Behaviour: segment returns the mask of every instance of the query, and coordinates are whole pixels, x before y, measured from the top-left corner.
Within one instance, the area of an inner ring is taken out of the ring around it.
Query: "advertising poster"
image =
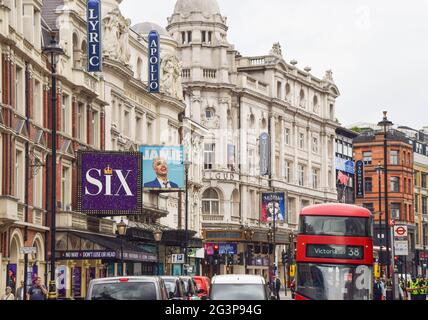
[[[85,272],[87,272],[86,279],[86,288],[89,288],[89,285],[90,281],[96,279],[96,268],[92,267],[91,267]]]
[[[66,296],[66,288],[67,290],[66,283],[66,277],[67,267],[65,266],[60,266],[58,267],[57,268],[57,283],[58,297],[61,298],[65,298]]]
[[[78,154],[78,211],[87,214],[103,216],[120,216],[141,214],[142,202],[141,177],[141,155],[137,152],[96,152],[80,151]]]
[[[275,221],[283,223],[286,217],[285,198],[285,193],[262,193],[262,222],[264,223],[271,222]]]
[[[82,294],[81,287],[81,275],[82,277],[81,271],[81,267],[74,267],[72,273],[72,279],[73,297],[78,298],[79,296],[80,298]]]
[[[6,282],[6,286],[11,287],[12,289],[12,293],[15,293],[16,291],[16,283],[17,269],[17,265],[15,264],[8,264],[7,267]]]
[[[182,191],[185,189],[184,174],[184,146],[141,146],[140,150],[142,154],[143,170],[143,189],[165,192],[171,192]]]
[[[234,255],[238,253],[237,246],[237,244],[235,243],[220,243],[219,246],[219,253],[220,255],[227,254],[232,254]]]

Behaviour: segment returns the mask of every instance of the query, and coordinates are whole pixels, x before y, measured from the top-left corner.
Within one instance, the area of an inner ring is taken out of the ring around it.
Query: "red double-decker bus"
[[[300,214],[299,225],[299,233],[297,237],[296,258],[297,265],[296,282],[296,300],[371,300],[373,288],[373,218],[371,212],[364,208],[350,205],[336,204],[324,204],[304,208]]]

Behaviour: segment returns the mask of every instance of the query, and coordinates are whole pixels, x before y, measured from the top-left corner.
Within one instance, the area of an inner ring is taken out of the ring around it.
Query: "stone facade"
[[[296,230],[298,214],[302,207],[312,204],[337,201],[334,155],[335,129],[339,126],[335,121],[335,100],[340,95],[329,70],[322,80],[311,74],[310,69],[300,70],[294,61],[287,63],[280,45],[276,42],[268,55],[255,57],[242,56],[227,40],[226,18],[221,15],[215,0],[205,1],[178,0],[173,15],[168,19],[167,31],[177,41],[183,68],[182,72],[186,106],[186,117],[209,131],[200,142],[199,156],[203,161],[194,160],[203,179],[199,205],[205,242],[238,242],[239,252],[244,252],[253,244],[261,258],[268,258],[264,249],[269,243],[268,235],[269,225],[261,222],[260,204],[262,192],[274,191],[287,193],[287,220],[279,225],[276,233],[277,251],[277,261],[284,246],[289,244],[289,234]],[[259,136],[265,132],[270,132],[272,177],[260,176]],[[223,266],[214,271],[207,261],[206,274],[233,272],[263,273],[266,277],[268,266],[234,266],[230,268]],[[210,231],[229,230],[219,238],[210,238]],[[231,235],[236,236],[236,232],[242,234],[239,241],[228,239]],[[254,239],[247,239],[247,234],[252,234]]]

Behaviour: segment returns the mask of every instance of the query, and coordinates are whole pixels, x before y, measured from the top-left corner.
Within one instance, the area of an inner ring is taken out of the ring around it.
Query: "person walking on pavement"
[[[411,281],[410,282],[409,290],[411,295],[411,300],[418,300],[419,291],[417,278],[414,276],[413,276]]]
[[[1,300],[15,300],[14,294],[12,292],[12,288],[8,286],[9,287],[6,287],[5,293],[2,297]]]
[[[28,300],[46,300],[46,295],[47,297],[48,292],[44,285],[43,285],[40,277],[37,277],[34,282],[33,286],[28,290],[27,299]]]
[[[280,277],[274,277],[276,278],[274,284],[275,289],[275,293],[277,300],[280,300],[280,294],[281,286],[281,282],[279,278]]]
[[[16,300],[24,300],[24,281],[21,281],[21,286],[17,289],[16,294]]]
[[[373,299],[376,300],[384,300],[384,285],[382,281],[378,278],[376,278],[374,282]]]

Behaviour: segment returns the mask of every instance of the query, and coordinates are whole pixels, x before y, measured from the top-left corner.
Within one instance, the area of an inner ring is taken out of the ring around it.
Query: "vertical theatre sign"
[[[78,210],[83,213],[101,216],[120,216],[141,214],[142,207],[141,168],[141,157],[140,153],[130,152],[99,152],[79,151],[78,156]]]
[[[149,82],[149,93],[159,93],[160,89],[159,79],[160,59],[159,35],[157,31],[155,31],[151,31],[149,35]]]
[[[362,161],[357,161],[356,164],[356,194],[357,198],[364,198],[364,162]]]
[[[88,72],[101,72],[102,62],[101,35],[101,0],[87,0],[87,31],[88,55],[87,53],[88,61]]]
[[[265,133],[262,133],[260,137],[260,174],[261,176],[265,176],[270,175],[270,138],[269,134]]]

